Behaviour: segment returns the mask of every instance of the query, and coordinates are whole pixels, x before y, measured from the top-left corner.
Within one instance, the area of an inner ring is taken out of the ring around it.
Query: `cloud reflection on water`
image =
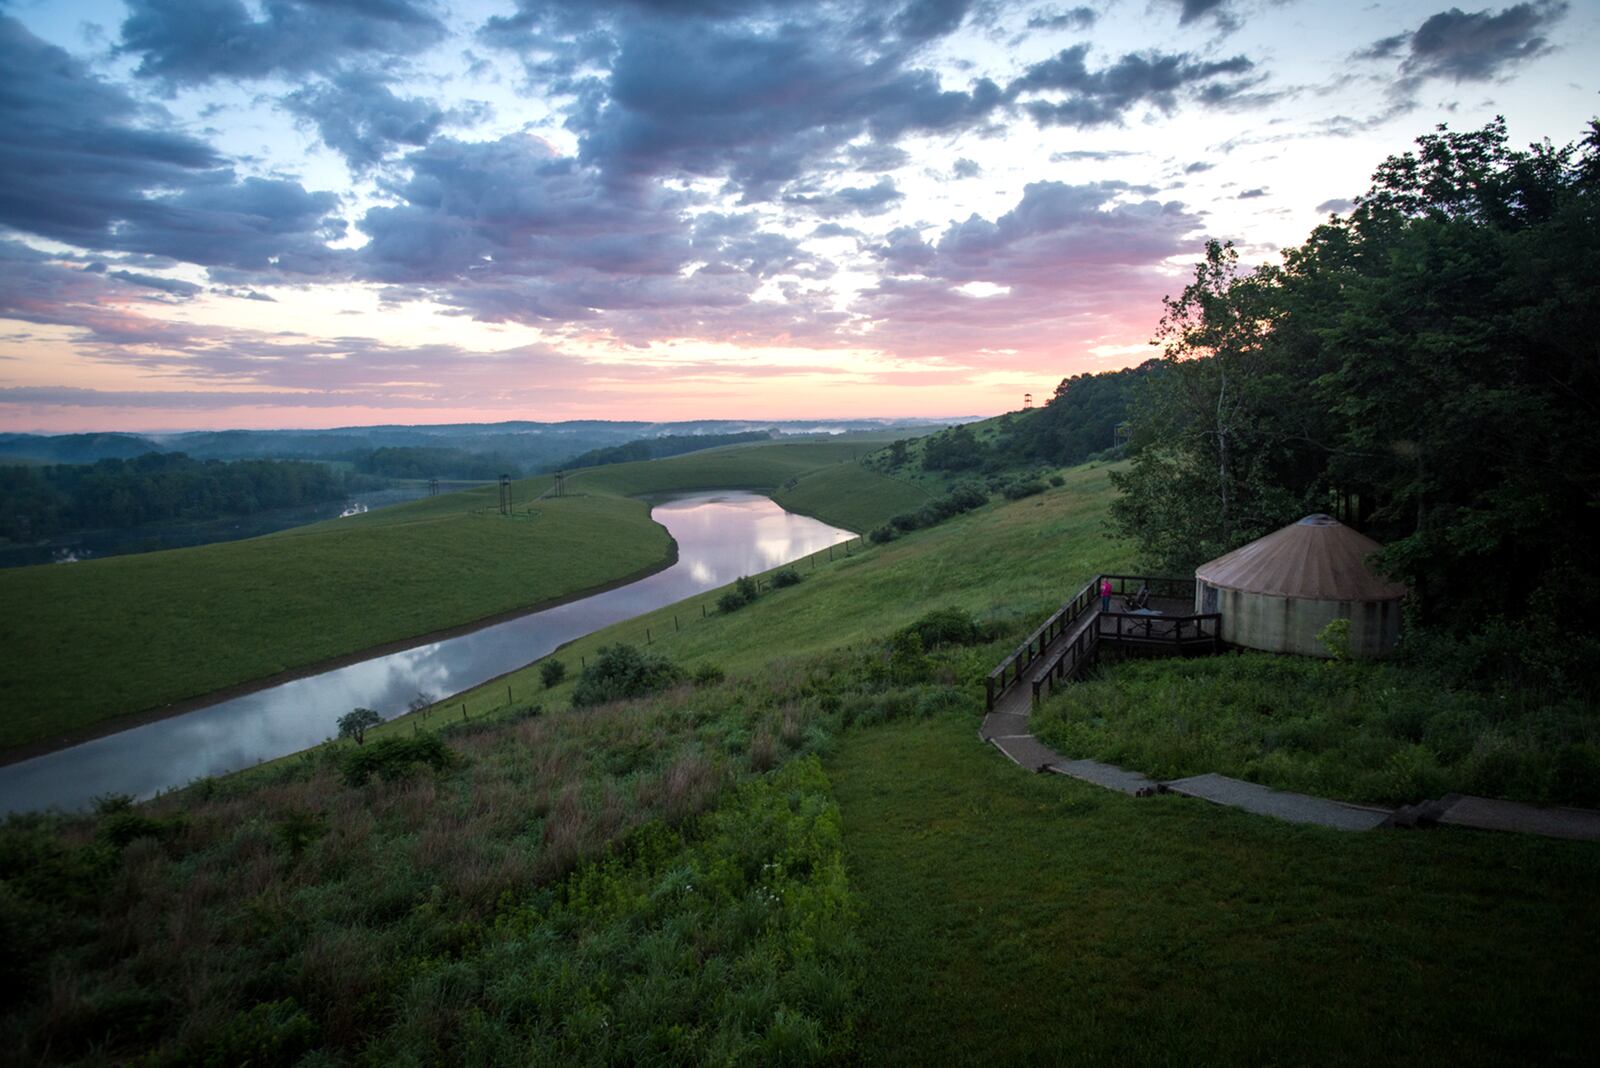
[[[403,711],[419,690],[438,697],[462,691],[539,658],[576,637],[837,544],[852,535],[816,520],[787,513],[766,497],[742,492],[692,495],[657,504],[651,513],[679,543],[679,559],[673,566],[627,586],[446,639],[327,671],[0,769],[0,812],[82,806],[95,796],[115,791],[143,798],[204,776],[224,773],[317,744],[333,733],[336,716],[357,706],[375,709],[387,718]]]

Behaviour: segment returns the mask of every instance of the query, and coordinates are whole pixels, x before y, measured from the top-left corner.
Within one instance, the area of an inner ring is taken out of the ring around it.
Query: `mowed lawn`
[[[996,502],[884,545],[855,546],[799,561],[800,585],[765,592],[755,603],[728,614],[717,610],[717,590],[606,628],[568,644],[554,655],[570,668],[568,681],[546,691],[536,664],[452,700],[452,708],[465,703],[473,716],[505,704],[508,683],[517,699],[532,698],[554,707],[567,702],[578,668],[606,646],[621,642],[645,646],[691,668],[708,664],[733,672],[758,671],[774,659],[796,657],[882,637],[936,607],[960,607],[1022,635],[1095,573],[1129,565],[1127,546],[1105,536],[1104,515],[1112,494],[1105,466],[1069,470],[1063,486],[1018,502]],[[1006,642],[972,655],[1000,657]]]
[[[0,750],[73,735],[96,724],[399,641],[600,588],[669,562],[670,538],[635,496],[744,487],[769,493],[786,506],[851,529],[865,529],[927,500],[921,489],[869,472],[852,461],[873,445],[845,441],[728,447],[661,460],[588,469],[570,474],[566,497],[538,499],[553,481],[546,475],[513,483],[513,520],[497,515],[497,488],[481,487],[248,540],[80,563],[0,570],[0,600],[7,606],[0,632],[11,668],[0,679]]]
[[[865,1064],[1133,1063],[1138,1064],[1399,1064],[1590,1063],[1600,1035],[1592,977],[1600,963],[1600,847],[1462,830],[1350,833],[1299,827],[1174,796],[1133,799],[1056,776],[1028,774],[976,739],[974,714],[892,724],[848,733],[827,766],[843,816],[848,876],[861,904],[866,960],[858,1060]]]
[[[612,497],[578,497],[537,502],[533,517],[503,518],[465,494],[438,498],[408,513],[397,510],[257,539],[85,562],[0,571],[0,598],[7,606],[0,628],[9,668],[0,679],[0,747],[14,746],[78,730],[118,714],[136,712],[357,651],[598,587],[663,564],[671,557],[670,539],[641,502]]]

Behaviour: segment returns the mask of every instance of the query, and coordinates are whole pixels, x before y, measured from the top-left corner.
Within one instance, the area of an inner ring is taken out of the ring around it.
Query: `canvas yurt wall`
[[[1375,574],[1367,560],[1382,547],[1375,541],[1326,515],[1312,515],[1197,568],[1196,610],[1221,613],[1221,640],[1233,645],[1260,650],[1326,657],[1331,654],[1318,636],[1333,619],[1350,619],[1349,648],[1354,657],[1381,657],[1392,651],[1399,639],[1401,602],[1407,588]]]

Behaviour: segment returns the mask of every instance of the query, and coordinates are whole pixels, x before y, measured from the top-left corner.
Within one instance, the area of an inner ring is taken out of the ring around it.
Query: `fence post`
[[[468,717],[466,704],[463,701],[462,707],[463,721],[466,721]]]
[[[508,683],[507,690],[507,701],[508,707],[512,702],[512,688]]]
[[[673,617],[675,629],[675,633],[681,631],[681,626],[679,622],[678,616],[674,613]]]
[[[652,641],[650,628],[647,628],[646,631],[647,641],[647,645],[652,644]]]

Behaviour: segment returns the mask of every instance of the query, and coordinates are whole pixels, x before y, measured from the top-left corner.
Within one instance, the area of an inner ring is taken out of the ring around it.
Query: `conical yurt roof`
[[[1372,554],[1382,549],[1379,543],[1326,515],[1314,514],[1198,567],[1195,577],[1214,586],[1265,595],[1322,600],[1355,601],[1377,601],[1398,599],[1406,593],[1406,587],[1377,575],[1367,563]]]

